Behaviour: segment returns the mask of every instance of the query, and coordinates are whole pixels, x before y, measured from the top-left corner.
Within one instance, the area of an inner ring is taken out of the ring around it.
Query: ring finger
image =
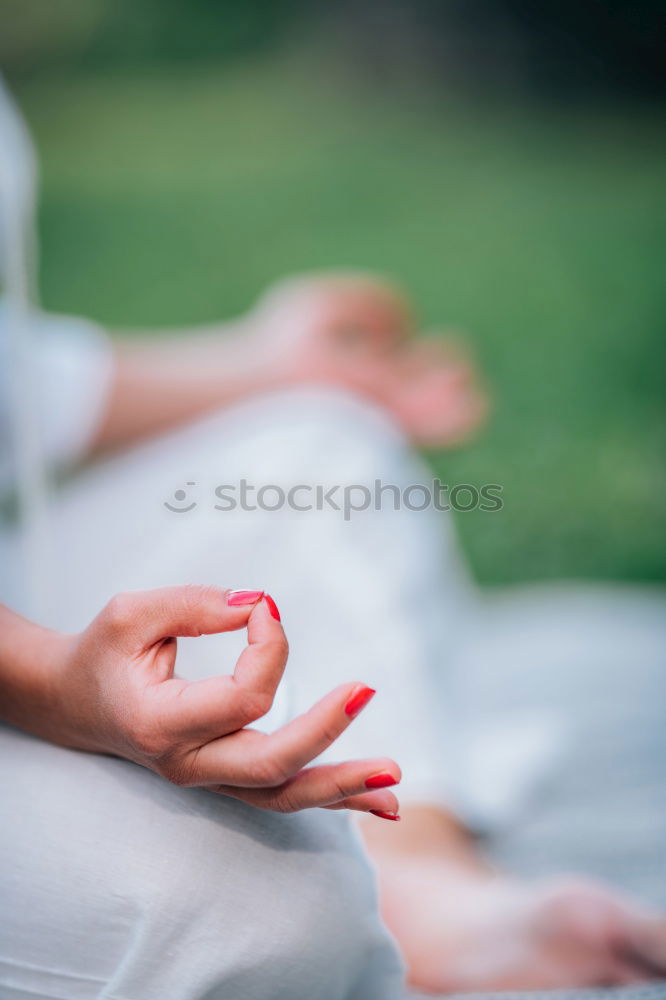
[[[221,794],[231,795],[257,807],[288,813],[315,807],[347,807],[369,811],[373,809],[388,812],[398,812],[398,801],[395,795],[387,789],[399,783],[401,775],[395,762],[385,757],[373,760],[351,761],[338,764],[318,765],[301,771],[280,786],[251,788],[223,785],[211,786],[211,790]]]

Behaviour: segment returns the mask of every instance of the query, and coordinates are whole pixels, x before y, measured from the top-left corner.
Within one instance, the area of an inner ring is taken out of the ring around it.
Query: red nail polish
[[[351,717],[355,717],[369,702],[375,694],[376,690],[362,684],[352,695],[345,705],[344,709],[346,714]]]
[[[281,621],[280,613],[274,601],[270,595],[264,593],[264,599],[268,607],[270,613],[273,618],[279,622]]]
[[[233,590],[227,593],[227,604],[230,606],[239,606],[255,604],[263,597],[263,591],[241,590]]]
[[[370,813],[374,815],[383,819],[394,821],[400,821],[401,818],[399,814],[385,811],[381,810],[369,810]]]
[[[388,787],[395,785],[399,782],[397,780],[393,775],[388,772],[381,772],[367,778],[365,781],[365,787],[372,789],[376,789]]]

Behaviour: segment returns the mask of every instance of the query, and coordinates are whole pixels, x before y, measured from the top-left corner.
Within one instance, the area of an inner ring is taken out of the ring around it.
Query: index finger
[[[185,585],[116,594],[92,623],[116,646],[128,653],[145,650],[169,637],[195,637],[240,629],[247,625],[253,607],[263,596],[263,591],[232,591],[206,585]],[[237,600],[238,594],[242,595],[242,603]]]
[[[265,597],[252,607],[247,621],[248,645],[241,654],[236,664],[233,675],[222,675],[188,683],[180,678],[164,682],[157,690],[162,723],[173,740],[197,746],[236,731],[266,714],[270,709],[287,661],[288,645],[274,601]]]

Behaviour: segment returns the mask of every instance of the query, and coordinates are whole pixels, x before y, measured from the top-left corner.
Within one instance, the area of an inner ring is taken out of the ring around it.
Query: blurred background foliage
[[[664,574],[664,256],[666,248],[663,22],[663,3],[389,0],[383,3],[308,3],[303,0],[0,0],[0,60],[36,135],[42,162],[42,291],[47,307],[90,315],[111,326],[176,325],[227,316],[247,307],[265,284],[290,271],[356,266],[389,273],[415,297],[425,329],[465,331],[491,387],[495,408],[488,428],[470,446],[430,457],[444,482],[502,483],[506,508],[499,514],[458,514],[460,533],[478,578],[492,583],[564,576],[662,581]]]

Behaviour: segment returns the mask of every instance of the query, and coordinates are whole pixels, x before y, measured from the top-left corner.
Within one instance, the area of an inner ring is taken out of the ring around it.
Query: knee
[[[374,477],[395,475],[415,460],[413,451],[399,428],[381,408],[353,393],[338,388],[317,386],[299,388],[272,394],[252,403],[252,412],[257,419],[244,424],[250,431],[246,439],[247,453],[260,455],[263,468],[274,463],[273,474],[280,478],[288,477],[292,480],[317,478],[327,482],[363,482]]]
[[[320,997],[355,996],[354,984],[364,982],[363,1000],[386,1000],[400,995],[401,967],[390,939],[380,923],[373,876],[345,816],[318,811],[288,817],[262,813],[228,799],[204,810],[217,820],[197,831],[188,844],[180,841],[180,864],[172,867],[158,891],[159,907],[166,905],[186,937],[193,928],[197,939],[194,947],[200,951],[204,937],[210,937],[211,947],[203,952],[212,958],[208,978],[237,994],[261,997]]]

